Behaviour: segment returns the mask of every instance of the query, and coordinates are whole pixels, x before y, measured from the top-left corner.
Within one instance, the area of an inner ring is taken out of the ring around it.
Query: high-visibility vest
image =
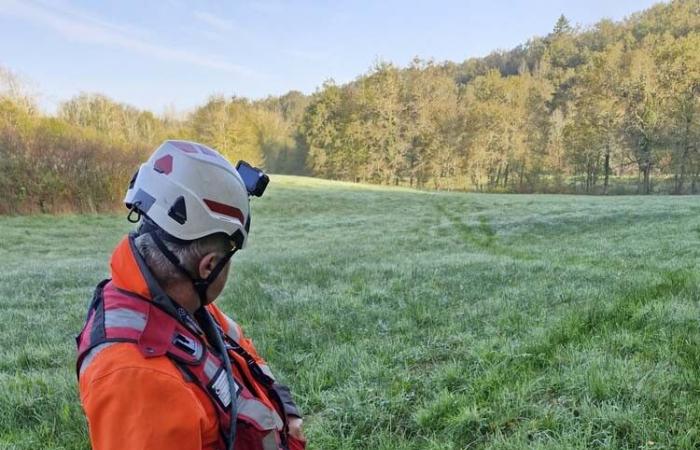
[[[108,279],[98,285],[92,300],[84,327],[76,339],[78,347],[77,372],[79,377],[101,349],[113,344],[126,342],[135,344],[145,358],[167,357],[174,363],[187,381],[193,382],[208,395],[218,414],[220,444],[223,448],[230,425],[230,407],[231,398],[226,373],[222,361],[210,348],[197,324],[185,311],[178,308],[179,319],[167,313],[156,304],[135,294],[116,288]],[[257,379],[246,381],[263,385],[278,408],[272,408],[254,396],[242,380],[234,379],[237,392],[237,430],[234,448],[256,450],[286,450],[288,446],[286,436],[286,419],[282,403],[271,388],[273,381],[235,341],[220,330],[229,352],[235,352],[244,358],[250,372]]]

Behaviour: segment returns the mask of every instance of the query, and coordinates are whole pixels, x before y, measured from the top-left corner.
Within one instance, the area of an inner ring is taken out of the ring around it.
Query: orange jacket
[[[95,450],[149,449],[215,450],[219,444],[219,425],[216,410],[207,394],[195,384],[187,382],[180,371],[168,357],[145,358],[134,343],[110,343],[83,361],[79,378],[80,399],[87,418],[92,446]],[[135,259],[129,239],[125,238],[116,248],[111,258],[112,282],[117,288],[131,292],[147,299],[152,298],[149,286]],[[258,355],[251,341],[243,336],[241,328],[213,304],[206,307],[225,332],[250,354],[267,374],[271,376],[265,363]],[[274,407],[266,392],[253,378],[241,356],[230,352],[230,358],[239,358],[242,364],[232,364],[236,380],[252,387],[251,391],[262,403]],[[284,408],[288,414],[299,415],[287,391],[283,388],[287,395]]]

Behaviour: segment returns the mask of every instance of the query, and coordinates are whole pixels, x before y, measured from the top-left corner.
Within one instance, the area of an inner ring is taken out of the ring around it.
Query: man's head
[[[140,254],[159,283],[166,291],[171,293],[177,291],[196,296],[191,284],[191,278],[197,278],[206,279],[219,262],[231,251],[231,244],[228,236],[220,233],[187,242],[173,242],[161,229],[137,235],[134,242]],[[229,263],[212,283],[207,292],[207,303],[213,302],[224,288],[226,281],[230,264]],[[192,277],[188,277],[170,261],[159,248],[153,237],[154,232],[158,234],[163,243],[179,261],[181,265]],[[149,220],[145,218],[141,220]]]
[[[184,298],[194,292],[198,305],[210,303],[219,295],[225,283],[230,258],[236,250],[244,246],[250,226],[249,190],[239,172],[216,151],[203,145],[184,141],[165,141],[139,169],[131,181],[125,199],[125,205],[142,218],[135,244],[158,280],[168,293],[176,292]]]

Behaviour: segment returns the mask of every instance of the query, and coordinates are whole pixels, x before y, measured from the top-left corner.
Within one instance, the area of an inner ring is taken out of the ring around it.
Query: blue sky
[[[310,94],[329,77],[341,83],[351,80],[381,59],[405,66],[414,57],[461,61],[473,56],[482,56],[495,49],[510,49],[531,37],[548,33],[562,12],[574,23],[590,26],[602,18],[620,19],[658,2],[651,0],[540,0],[504,1],[441,0],[331,1],[234,0],[227,1],[141,0],[68,1],[62,0],[0,0],[0,64],[30,80],[41,96],[41,106],[51,113],[59,102],[81,92],[99,92],[124,102],[159,113],[170,105],[181,111],[203,103],[210,94],[240,95],[255,98],[281,94],[294,89]]]

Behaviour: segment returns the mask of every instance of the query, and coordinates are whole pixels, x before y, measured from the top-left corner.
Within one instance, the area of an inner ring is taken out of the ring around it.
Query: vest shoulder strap
[[[203,340],[174,318],[153,303],[134,294],[122,291],[107,280],[99,285],[95,292],[84,328],[76,339],[78,347],[78,372],[86,355],[94,348],[108,342],[132,342],[137,346],[144,357],[149,358],[166,355],[180,363],[191,365],[204,364],[206,353]]]

